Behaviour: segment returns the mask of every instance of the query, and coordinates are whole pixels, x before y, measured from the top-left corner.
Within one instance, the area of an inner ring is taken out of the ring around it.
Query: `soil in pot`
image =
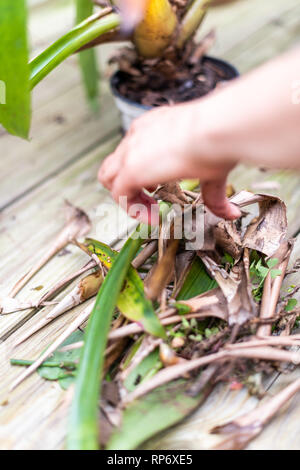
[[[120,95],[133,102],[149,107],[186,102],[203,96],[215,88],[222,82],[230,80],[238,75],[235,68],[223,61],[209,57],[185,51],[182,57],[176,57],[174,51],[170,51],[170,57],[167,53],[162,59],[141,60],[132,49],[126,48],[110,61],[118,64],[119,70],[113,83],[114,87]]]

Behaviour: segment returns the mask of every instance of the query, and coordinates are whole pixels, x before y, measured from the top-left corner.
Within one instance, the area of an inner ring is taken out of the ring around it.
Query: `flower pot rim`
[[[110,81],[110,85],[113,95],[123,101],[130,105],[132,105],[143,110],[150,110],[154,108],[154,106],[150,106],[141,104],[130,99],[120,93],[117,87],[120,81],[120,76],[123,72],[118,70],[111,76]],[[240,75],[239,72],[235,66],[225,60],[216,57],[204,55],[201,60],[205,61],[209,61],[213,62],[230,71],[233,77],[228,78],[228,82],[231,79],[236,78]]]

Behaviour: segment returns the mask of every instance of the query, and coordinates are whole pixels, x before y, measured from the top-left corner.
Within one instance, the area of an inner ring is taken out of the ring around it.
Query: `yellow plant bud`
[[[148,0],[144,18],[139,24],[135,30],[134,37],[134,42],[140,54],[147,58],[153,58],[161,56],[164,50],[170,43],[177,24],[177,18],[168,0]]]

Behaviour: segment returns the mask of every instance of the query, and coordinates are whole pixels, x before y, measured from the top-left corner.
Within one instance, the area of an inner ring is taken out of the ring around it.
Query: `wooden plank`
[[[229,182],[231,182],[237,192],[238,191],[246,189],[253,192],[260,192],[274,195],[283,199],[287,206],[288,226],[288,231],[290,236],[294,236],[300,229],[299,222],[300,179],[300,177],[298,173],[285,170],[279,171],[267,171],[258,169],[258,168],[239,165],[239,166],[234,169],[229,176]],[[254,207],[249,208],[250,211],[258,209]]]
[[[73,0],[43,0],[31,7],[29,13],[29,32],[31,51],[31,57],[33,57],[50,44],[55,41],[58,37],[71,28],[74,23],[75,13],[74,15],[75,9]]]
[[[208,450],[212,449],[222,441],[225,436],[219,436],[209,433],[214,426],[224,424],[253,409],[257,406],[258,400],[254,397],[249,396],[247,391],[243,390],[239,392],[230,391],[228,385],[220,385],[209,397],[202,407],[199,408],[194,414],[172,430],[166,432],[153,439],[142,447],[146,449],[163,449]],[[300,409],[299,394],[290,403],[283,407],[281,411],[258,437],[250,443],[247,449],[252,450],[299,450],[300,446],[300,439],[299,435],[300,427]],[[268,393],[262,402],[270,398],[273,394],[277,392],[299,377],[300,373],[299,369],[292,374],[284,375]]]
[[[110,141],[98,150],[94,150],[85,156],[83,151],[80,159],[70,161],[69,166],[58,176],[54,172],[47,182],[47,177],[25,196],[3,212],[0,248],[1,270],[1,282],[6,290],[25,271],[38,256],[62,223],[62,215],[60,209],[63,197],[67,197],[73,202],[87,209],[93,220],[96,220],[94,209],[98,201],[107,202],[111,200],[104,191],[99,189],[95,177],[100,158],[111,150],[117,141]],[[38,375],[34,375],[12,394],[8,396],[9,403],[2,405],[0,423],[1,447],[14,449],[21,448],[62,448],[66,429],[66,408],[64,402],[67,396],[55,384],[41,380]],[[201,409],[188,421],[189,425],[185,428],[180,426],[152,443],[151,448],[201,448],[207,448],[213,444],[208,431],[211,424],[229,419],[256,405],[256,400],[248,398],[245,393],[229,392],[225,387],[220,387]],[[9,385],[19,372],[16,368],[8,367],[8,358],[14,356],[30,358],[36,357],[46,345],[59,334],[77,313],[79,309],[69,313],[38,334],[30,341],[21,346],[17,351],[12,351],[14,342],[38,317],[30,319],[25,326],[15,331],[30,315],[27,313],[1,318],[0,327],[3,336],[9,336],[0,346],[0,363],[1,403],[5,402]],[[41,295],[29,290],[37,285],[48,287],[55,282],[57,274],[61,277],[81,265],[86,258],[74,248],[70,248],[71,253],[53,260],[28,286],[20,295],[25,298]],[[290,192],[290,177],[286,175],[279,178],[282,185],[278,190],[283,195],[287,194],[290,209],[289,218],[295,231],[297,226],[297,194]],[[240,168],[235,171],[240,173],[236,185],[251,185],[254,177],[257,182],[257,173],[253,170],[248,170],[246,179],[246,172]],[[283,12],[277,0],[272,3],[272,13]],[[245,15],[238,25],[242,30],[243,22],[250,25],[249,15]],[[103,240],[102,222],[94,234]],[[259,181],[265,181],[278,176],[262,174]],[[257,44],[255,35],[251,35],[249,47],[251,51],[251,44]],[[51,140],[44,129],[44,140],[48,145]],[[251,54],[248,55],[249,67],[253,66]],[[236,33],[231,24],[232,38],[237,37]],[[114,237],[115,232],[114,228],[106,240]],[[266,0],[260,2],[261,7],[266,9]],[[293,4],[290,0],[284,4],[289,8]],[[292,182],[293,188],[297,187],[298,179]],[[293,445],[291,439],[287,439],[288,447]],[[55,80],[53,79],[53,92],[55,92]],[[73,126],[78,130],[80,122]],[[273,48],[270,54],[277,53]],[[237,47],[237,55],[241,49]],[[63,135],[60,143],[63,145]]]
[[[96,175],[100,160],[115,147],[119,137],[116,137],[84,157],[60,174],[46,182],[37,189],[3,212],[3,229],[0,235],[1,293],[7,292],[18,276],[25,272],[38,258],[64,221],[61,209],[64,197],[88,211],[94,223],[91,235],[102,239],[108,243],[112,242],[116,235],[116,225],[111,222],[118,209],[106,191],[97,184]],[[40,312],[21,328],[19,327],[31,316],[30,312],[17,313],[0,318],[1,337],[7,337],[6,341],[0,343],[0,411],[0,445],[2,449],[12,448],[16,449],[25,448],[46,449],[61,448],[66,430],[66,410],[64,403],[66,395],[57,384],[43,381],[36,373],[8,396],[8,389],[13,380],[20,372],[17,367],[9,367],[9,360],[12,356],[35,358],[57,337],[85,306],[80,306],[57,320],[15,350],[14,345],[19,336],[39,318],[45,314],[46,310]],[[62,278],[84,264],[88,259],[77,247],[69,247],[67,253],[52,260],[24,289],[19,296],[23,298],[37,298],[60,278]],[[129,220],[126,214],[121,210],[121,233]],[[45,288],[38,292],[31,290],[39,284]],[[101,210],[106,202],[108,205],[103,219]],[[111,225],[104,226],[108,220]]]
[[[121,225],[118,233],[123,233],[125,223],[129,220],[124,211],[118,209],[108,193],[97,182],[97,173],[101,159],[114,149],[119,137],[116,137],[91,152],[55,177],[49,180],[2,213],[2,227],[0,235],[0,253],[1,293],[8,292],[18,277],[27,272],[31,265],[39,259],[42,253],[63,224],[63,200],[67,199],[74,204],[78,205],[88,212],[94,224],[92,235],[96,236],[110,244],[118,234],[114,214],[121,213]],[[22,298],[38,298],[42,292],[35,292],[30,290],[38,285],[43,285],[47,289],[61,278],[81,266],[86,258],[77,247],[70,247],[68,254],[55,258],[20,294]],[[7,336],[28,318],[25,312],[0,317],[0,339]]]
[[[294,46],[299,41],[300,27],[300,5],[299,4],[283,13],[280,17],[276,17],[266,25],[256,31],[254,35],[249,36],[243,43],[238,44],[230,50],[226,52],[225,56],[228,61],[235,61],[238,65],[239,69],[242,73],[265,62],[272,57],[276,56]]]
[[[0,192],[0,209],[4,207],[23,194],[77,159],[83,154],[96,146],[107,136],[119,128],[119,122],[117,110],[113,105],[111,96],[106,92],[102,95],[101,115],[93,115],[87,107],[81,85],[78,85],[54,100],[49,104],[38,109],[34,115],[32,131],[33,139],[30,143],[7,135],[1,139]]]
[[[236,47],[242,49],[248,40],[252,42],[254,36],[258,30],[264,30],[264,28],[271,24],[277,25],[282,22],[282,17],[287,13],[297,7],[299,3],[298,0],[273,0],[271,4],[269,0],[240,0],[240,1],[230,5],[210,11],[198,33],[198,37],[200,38],[214,27],[217,35],[216,43],[212,49],[210,54],[220,57],[226,57],[227,53]],[[273,53],[277,53],[276,49]]]

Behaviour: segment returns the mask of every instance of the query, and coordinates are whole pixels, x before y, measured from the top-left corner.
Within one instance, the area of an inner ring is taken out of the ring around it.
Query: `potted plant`
[[[122,117],[123,128],[127,130],[134,119],[153,107],[158,106],[178,103],[201,97],[213,89],[221,82],[235,78],[238,74],[237,69],[225,61],[207,56],[206,52],[211,46],[214,41],[214,31],[210,32],[203,40],[198,43],[194,40],[194,36],[205,16],[208,7],[215,2],[198,0],[192,2],[173,0],[162,1],[149,2],[144,19],[137,27],[132,37],[134,48],[124,47],[110,60],[118,65],[118,71],[111,77],[111,88]],[[162,7],[163,15],[152,17],[151,2],[154,10]],[[145,35],[145,31],[149,33],[149,37]]]
[[[113,60],[118,63],[119,70],[111,79],[112,90],[123,116],[123,125],[126,130],[133,119],[153,106],[176,103],[199,97],[209,92],[221,81],[234,78],[238,73],[234,67],[220,60],[206,57],[205,53],[211,41],[211,35],[197,45],[194,37],[209,8],[228,1],[202,0],[129,0],[108,1],[76,0],[77,14],[77,25],[36,57],[28,64],[28,45],[26,33],[26,1],[12,2],[5,0],[1,7],[0,29],[2,38],[0,46],[0,57],[3,65],[2,83],[7,89],[7,97],[5,105],[0,108],[0,122],[11,133],[27,138],[30,130],[30,91],[54,69],[69,56],[79,51],[79,59],[87,95],[93,108],[98,107],[99,80],[94,46],[114,41],[131,41],[134,47],[122,49]]]

